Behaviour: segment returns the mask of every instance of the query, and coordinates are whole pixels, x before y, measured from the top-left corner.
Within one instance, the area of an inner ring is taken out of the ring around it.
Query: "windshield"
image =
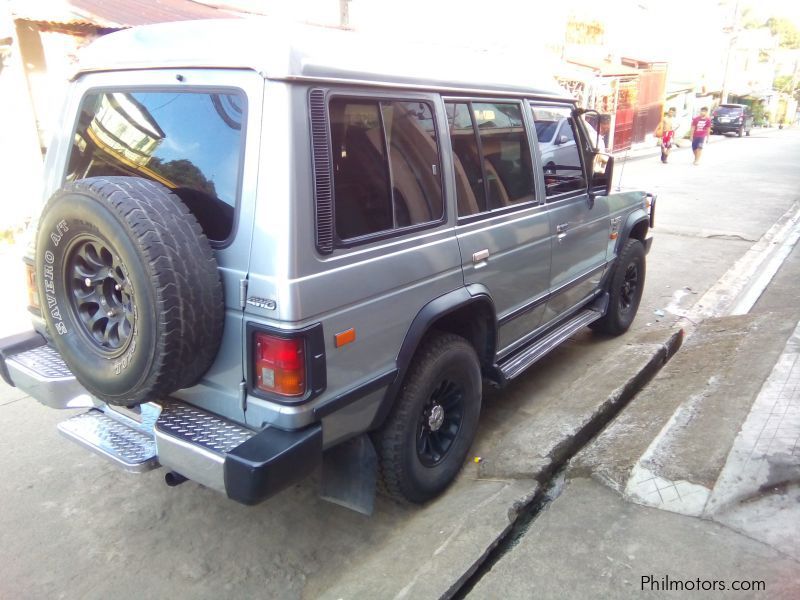
[[[714,112],[714,116],[730,116],[741,115],[743,111],[742,107],[734,106],[719,106]]]

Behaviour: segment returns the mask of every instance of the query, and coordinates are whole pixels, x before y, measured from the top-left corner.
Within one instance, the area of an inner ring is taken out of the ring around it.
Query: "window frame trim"
[[[582,189],[564,192],[550,196],[548,196],[546,186],[544,190],[544,204],[549,205],[563,200],[567,200],[589,194],[589,181],[584,153],[582,144],[584,139],[580,131],[576,132],[575,128],[570,124],[573,134],[575,145],[581,164],[581,171],[583,174],[584,185]],[[534,136],[536,119],[534,118],[533,111],[536,106],[555,108],[567,108],[570,112],[569,120],[575,120],[573,113],[576,105],[566,102],[540,101],[530,98],[525,100],[528,105],[531,119],[534,124]],[[538,135],[535,139],[537,146],[538,158],[541,163],[541,150],[539,146]],[[541,164],[542,174],[544,177],[544,165]],[[555,134],[558,135],[558,129]]]
[[[331,156],[333,161],[333,137],[331,131],[330,106],[331,100],[337,98],[371,101],[377,103],[383,138],[383,144],[386,151],[386,161],[390,198],[392,205],[392,220],[395,224],[394,203],[394,193],[392,189],[391,168],[391,161],[389,157],[383,113],[380,106],[380,102],[418,102],[426,104],[430,110],[436,138],[438,161],[437,167],[442,205],[442,216],[438,219],[402,227],[398,227],[345,239],[340,238],[336,229],[336,212],[335,173],[333,173],[332,198],[333,211],[332,215],[333,251],[340,249],[348,249],[438,227],[447,222],[448,216],[444,176],[442,164],[443,155],[440,129],[438,125],[436,100],[430,97],[416,98],[399,94],[372,90],[368,92],[354,90],[323,88],[314,88],[325,90],[325,105]],[[421,92],[410,91],[412,94]]]
[[[238,229],[241,209],[247,146],[247,131],[250,125],[250,99],[245,89],[234,85],[229,86],[197,85],[179,83],[174,85],[149,85],[145,84],[114,86],[104,85],[87,88],[80,96],[73,121],[69,142],[69,148],[64,161],[59,185],[63,186],[67,181],[69,167],[75,145],[74,140],[85,100],[91,94],[113,93],[117,92],[130,93],[170,93],[175,92],[189,94],[204,93],[209,96],[214,93],[229,93],[234,92],[242,97],[244,101],[242,112],[243,116],[239,146],[239,158],[237,171],[235,195],[233,207],[234,213],[230,232],[225,240],[214,240],[206,236],[210,245],[213,250],[221,250],[230,246],[236,237]]]

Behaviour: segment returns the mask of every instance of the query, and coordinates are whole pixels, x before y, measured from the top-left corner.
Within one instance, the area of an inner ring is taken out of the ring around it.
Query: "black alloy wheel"
[[[127,279],[126,270],[113,247],[107,242],[93,235],[87,234],[75,240],[68,252],[66,263],[67,275],[64,279],[72,307],[83,332],[92,343],[94,348],[112,357],[123,353],[130,342],[135,323],[135,306],[132,286]]]
[[[439,464],[447,456],[461,428],[464,410],[464,393],[461,385],[457,382],[444,378],[431,395],[420,416],[417,434],[417,454],[421,463],[427,467],[433,467]]]
[[[620,292],[620,302],[622,311],[626,312],[630,310],[632,306],[636,303],[637,298],[641,295],[639,292],[639,271],[637,263],[629,263],[625,271],[623,283]]]
[[[480,363],[474,348],[465,338],[451,333],[431,332],[423,340],[410,365],[395,405],[381,428],[372,435],[379,458],[382,490],[397,500],[418,503],[426,502],[441,493],[455,478],[464,463],[477,430],[482,395]]]
[[[638,239],[629,239],[624,244],[618,256],[610,281],[608,290],[609,296],[608,308],[605,315],[590,325],[593,330],[612,335],[620,335],[629,329],[636,315],[641,299],[645,282],[646,268],[644,245]]]

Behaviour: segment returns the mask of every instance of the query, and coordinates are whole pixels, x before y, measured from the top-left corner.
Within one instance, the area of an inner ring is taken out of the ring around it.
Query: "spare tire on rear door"
[[[36,246],[36,271],[42,311],[52,342],[80,383],[94,396],[111,404],[131,406],[163,397],[178,389],[195,384],[211,365],[221,340],[224,314],[223,293],[214,255],[197,221],[176,194],[160,184],[137,177],[97,177],[65,184],[47,203],[40,218]]]

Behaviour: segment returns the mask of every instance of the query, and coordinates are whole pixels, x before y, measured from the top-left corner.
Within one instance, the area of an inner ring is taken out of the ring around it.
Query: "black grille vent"
[[[309,99],[311,120],[313,161],[316,215],[316,246],[319,252],[327,254],[333,252],[333,199],[332,176],[332,160],[330,151],[329,132],[325,99],[325,94],[323,90],[316,89],[311,91]]]

